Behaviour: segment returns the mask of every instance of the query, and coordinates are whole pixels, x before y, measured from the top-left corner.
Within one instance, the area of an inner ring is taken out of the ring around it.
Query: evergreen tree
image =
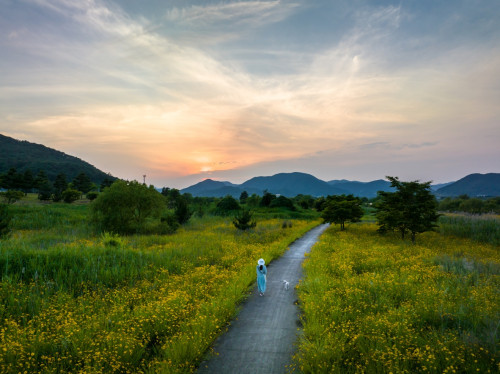
[[[244,209],[246,210],[240,211],[242,212],[237,215],[236,215],[233,221],[234,226],[240,230],[244,230],[243,231],[247,230],[256,226],[256,222],[251,220],[252,218],[252,213],[248,210]]]
[[[30,169],[26,169],[23,176],[23,188],[22,188],[25,193],[32,191],[35,187],[35,179],[31,170]]]
[[[60,201],[63,197],[63,192],[68,189],[68,183],[66,179],[66,175],[63,173],[59,173],[56,177],[54,184],[54,201]]]
[[[85,194],[90,191],[93,187],[92,181],[90,179],[85,173],[81,172],[74,179],[72,183],[73,183],[74,188],[81,192]]]

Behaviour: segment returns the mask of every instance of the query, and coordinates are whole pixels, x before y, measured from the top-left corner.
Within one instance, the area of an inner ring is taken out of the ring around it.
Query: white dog
[[[289,282],[287,280],[283,280],[284,288],[286,290],[290,289],[289,288]]]

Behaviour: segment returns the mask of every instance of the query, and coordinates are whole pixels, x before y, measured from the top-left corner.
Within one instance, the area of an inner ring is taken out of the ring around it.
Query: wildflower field
[[[159,373],[192,372],[217,335],[221,333],[235,314],[238,303],[247,295],[248,287],[255,279],[255,261],[262,256],[268,262],[282,254],[291,242],[316,225],[318,221],[291,220],[285,226],[282,219],[259,220],[257,227],[248,233],[236,230],[229,219],[213,217],[194,218],[175,234],[167,236],[150,235],[119,237],[107,234],[100,236],[93,235],[87,225],[87,205],[20,205],[14,207],[14,229],[11,237],[0,242],[0,373],[59,373],[70,372],[93,373]]]
[[[479,222],[466,222],[460,219],[460,225],[473,224],[471,231],[474,240],[433,232],[420,235],[415,246],[395,236],[379,236],[373,223],[351,225],[343,233],[336,227],[330,227],[314,247],[304,265],[305,276],[298,289],[304,329],[295,358],[295,368],[305,373],[498,373],[500,369],[500,247],[490,243],[492,235],[486,235],[482,241],[477,229]],[[451,230],[452,218],[445,221],[447,233]],[[484,225],[491,229],[491,221]]]

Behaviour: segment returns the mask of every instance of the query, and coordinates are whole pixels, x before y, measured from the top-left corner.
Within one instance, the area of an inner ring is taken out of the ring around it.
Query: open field
[[[351,225],[344,233],[333,226],[324,234],[305,262],[305,278],[298,288],[303,314],[304,332],[296,358],[296,369],[306,373],[406,373],[421,372],[444,373],[491,373],[500,371],[500,341],[499,337],[500,317],[500,251],[498,246],[434,233],[419,235],[415,246],[394,236],[379,236],[375,231],[377,226],[370,224]]]
[[[210,217],[192,220],[187,226],[170,236],[141,236],[119,237],[108,235],[93,237],[86,223],[87,206],[54,204],[34,206],[22,205],[14,207],[14,232],[12,237],[0,243],[0,373],[35,372],[90,372],[94,373],[191,372],[215,337],[224,330],[255,276],[254,262],[261,256],[268,262],[282,254],[290,243],[319,222],[292,220],[292,228],[280,219],[259,220],[257,227],[250,233],[237,232],[229,219]]]

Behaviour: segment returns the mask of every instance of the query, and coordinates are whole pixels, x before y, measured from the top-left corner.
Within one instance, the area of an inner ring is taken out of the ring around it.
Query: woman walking
[[[259,293],[260,296],[264,296],[264,294],[266,290],[266,283],[267,267],[266,269],[264,258],[263,260],[262,258],[258,260],[258,264],[256,269],[257,273],[257,281]]]

